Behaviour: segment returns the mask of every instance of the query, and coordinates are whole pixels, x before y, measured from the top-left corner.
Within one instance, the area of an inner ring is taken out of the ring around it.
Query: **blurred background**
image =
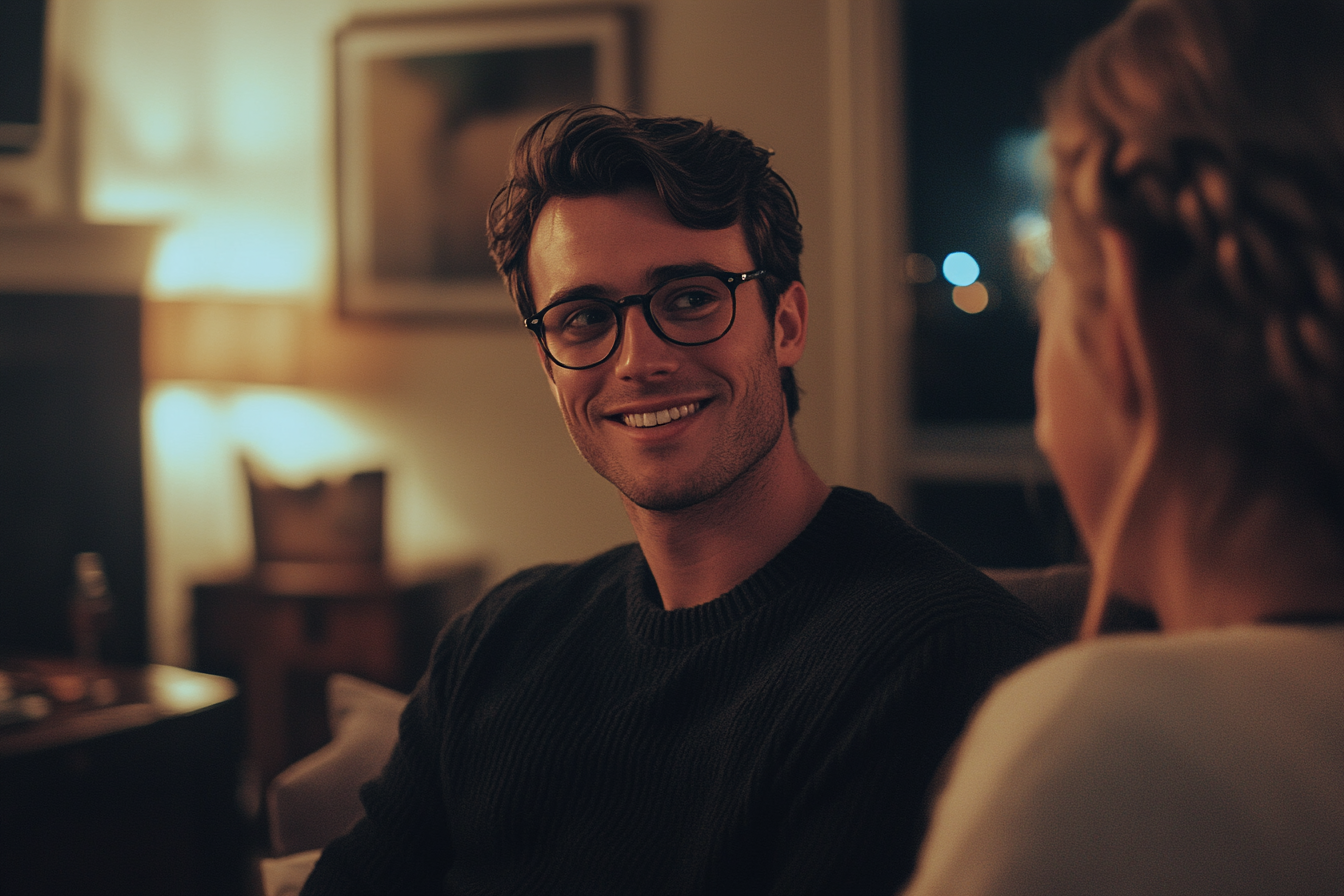
[[[520,566],[585,557],[633,536],[617,495],[574,451],[538,366],[530,335],[511,317],[503,287],[494,286],[502,312],[456,316],[352,314],[342,291],[338,137],[342,116],[335,52],[338,33],[380,17],[485,21],[570,8],[566,3],[438,0],[5,0],[0,36],[0,216],[0,651],[66,653],[75,647],[67,612],[75,553],[99,553],[113,601],[101,659],[226,673],[251,688],[250,750],[266,724],[254,640],[294,625],[293,644],[268,643],[269,656],[307,657],[309,681],[273,685],[309,695],[328,671],[353,671],[407,688],[427,643],[406,644],[408,618],[429,626]],[[641,112],[711,118],[767,146],[801,202],[811,319],[796,429],[804,452],[828,482],[869,489],[980,566],[1033,566],[1078,558],[1076,541],[1030,433],[1034,285],[1050,262],[1037,97],[1069,46],[1113,16],[1122,4],[1105,0],[644,0],[600,9],[620,11],[630,103]],[[341,652],[341,638],[375,640],[386,618],[356,613],[363,605],[399,608],[385,656]],[[327,532],[327,542],[294,546],[257,507]],[[271,768],[314,744],[313,734],[274,747]],[[356,545],[337,517],[361,506]],[[294,717],[301,702],[277,700],[275,713]],[[428,586],[430,612],[412,611]]]

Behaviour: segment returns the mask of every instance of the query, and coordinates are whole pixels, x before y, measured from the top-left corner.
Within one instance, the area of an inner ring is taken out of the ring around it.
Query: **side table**
[[[0,728],[0,893],[47,894],[85,893],[194,894],[238,893],[247,885],[249,837],[236,797],[242,754],[241,719],[232,680],[166,666],[82,666],[71,658],[29,657],[0,658],[0,668],[23,690],[45,691],[52,710],[45,717]]]
[[[196,668],[238,679],[246,716],[247,754],[261,791],[284,767],[324,745],[331,736],[326,723],[325,684],[330,673],[345,672],[401,691],[409,690],[424,668],[434,638],[448,618],[470,605],[480,594],[485,570],[479,562],[463,562],[435,579],[410,588],[394,588],[377,564],[329,562],[260,562],[253,576],[241,582],[196,585],[194,589]]]

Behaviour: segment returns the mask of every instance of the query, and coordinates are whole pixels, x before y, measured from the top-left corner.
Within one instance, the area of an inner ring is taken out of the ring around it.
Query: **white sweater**
[[[1183,894],[1344,894],[1344,624],[1246,626],[1180,635],[1123,635],[1072,645],[1026,666],[994,689],[968,727],[946,787],[939,797],[916,874],[906,894]]]

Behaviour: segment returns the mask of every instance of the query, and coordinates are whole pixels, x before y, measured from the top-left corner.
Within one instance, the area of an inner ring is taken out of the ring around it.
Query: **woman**
[[[1078,49],[1046,101],[1056,193],[1052,213],[1057,262],[1041,293],[1037,434],[1093,560],[1093,588],[1080,643],[1041,659],[999,685],[972,720],[937,805],[910,893],[1256,893],[1344,893],[1344,2],[1329,0],[1139,0],[1119,20]],[[1094,638],[1109,592],[1151,605],[1163,632]]]

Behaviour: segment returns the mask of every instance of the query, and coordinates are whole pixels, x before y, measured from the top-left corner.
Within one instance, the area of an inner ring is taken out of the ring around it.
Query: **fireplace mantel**
[[[0,292],[34,294],[141,295],[150,254],[159,230],[158,226],[138,224],[99,224],[73,220],[26,218],[0,218]]]

